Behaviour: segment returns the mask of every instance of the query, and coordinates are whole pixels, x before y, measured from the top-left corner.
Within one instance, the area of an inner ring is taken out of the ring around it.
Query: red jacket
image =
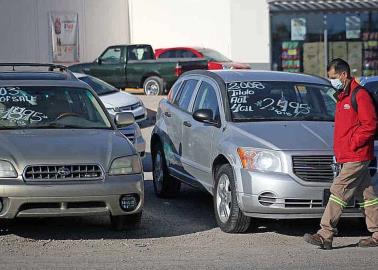
[[[360,89],[356,96],[356,100],[358,105],[358,113],[353,108],[351,102],[351,92],[355,90],[358,84],[353,77],[350,86],[338,95],[338,100],[336,105],[334,137],[334,150],[337,163],[356,162],[374,160],[374,137],[377,127],[377,118],[373,101],[365,88]]]

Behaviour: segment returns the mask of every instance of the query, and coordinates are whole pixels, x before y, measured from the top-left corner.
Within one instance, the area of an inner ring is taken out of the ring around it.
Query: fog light
[[[122,210],[129,212],[135,210],[139,203],[139,196],[136,194],[128,194],[130,195],[125,195],[121,196],[120,201],[120,206]]]
[[[2,212],[3,206],[3,202],[1,197],[0,199],[0,212]]]

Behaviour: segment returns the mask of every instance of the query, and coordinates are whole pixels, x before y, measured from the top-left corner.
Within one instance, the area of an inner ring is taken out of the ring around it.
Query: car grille
[[[293,166],[293,170],[294,174],[304,181],[315,182],[332,182],[334,177],[333,171],[331,165],[333,162],[333,156],[293,156],[292,158]]]
[[[128,138],[131,143],[134,143],[135,137],[134,133],[124,133],[124,135]]]
[[[103,172],[99,165],[35,165],[26,167],[24,174],[24,180],[27,182],[55,181],[53,182],[62,181],[78,181],[101,180],[103,177]]]
[[[322,200],[318,200],[302,199],[285,199],[285,208],[319,208],[323,207]]]
[[[119,107],[120,110],[123,111],[131,111],[136,109],[140,107],[141,105],[139,102],[128,106]]]

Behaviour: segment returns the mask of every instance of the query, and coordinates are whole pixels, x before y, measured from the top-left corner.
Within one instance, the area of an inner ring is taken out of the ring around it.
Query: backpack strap
[[[358,112],[358,106],[356,96],[359,91],[359,90],[363,88],[360,84],[359,86],[358,86],[352,91],[351,96],[351,102],[352,108],[356,111],[354,112]]]

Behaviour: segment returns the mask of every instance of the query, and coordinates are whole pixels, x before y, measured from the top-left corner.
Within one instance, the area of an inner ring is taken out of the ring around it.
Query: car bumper
[[[253,172],[241,169],[237,175],[242,178],[243,192],[238,192],[238,200],[240,208],[247,216],[263,218],[284,219],[307,218],[320,218],[325,210],[324,191],[330,188],[331,183],[311,183],[304,185],[298,182],[291,176],[287,174],[267,173],[263,173]],[[343,217],[363,217],[362,213],[358,207],[348,207],[344,210]]]
[[[134,214],[142,210],[144,203],[144,193],[143,174],[138,175],[120,176],[107,176],[105,181],[99,181],[91,183],[69,184],[26,184],[17,179],[14,180],[16,184],[10,184],[9,180],[4,184],[0,184],[0,196],[3,206],[0,212],[0,218],[9,219],[17,217],[44,217],[67,216],[76,216],[99,215],[103,214],[120,215]],[[121,209],[120,204],[120,197],[127,194],[136,194],[139,199],[137,206],[133,211],[127,212]]]

